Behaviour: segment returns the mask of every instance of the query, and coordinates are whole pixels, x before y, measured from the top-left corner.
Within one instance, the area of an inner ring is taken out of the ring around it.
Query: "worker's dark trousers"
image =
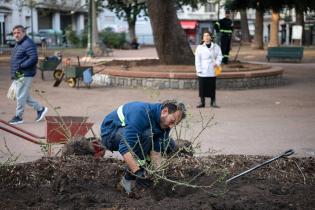
[[[132,150],[135,154],[140,160],[146,160],[147,156],[153,148],[152,146],[152,142],[154,143],[154,147],[155,149],[160,148],[163,152],[164,150],[167,152],[172,150],[175,149],[175,143],[173,139],[169,138],[154,140],[153,142],[152,138],[152,134],[153,136],[151,129],[146,129],[135,143],[135,145],[129,145]],[[119,150],[119,146],[120,144],[124,144],[128,147],[126,138],[125,140],[124,137],[124,133],[125,127],[120,127],[122,128],[115,129],[109,134],[105,136],[102,136],[102,143],[108,150],[113,151],[117,151]]]
[[[226,64],[228,63],[229,55],[231,40],[231,34],[229,33],[221,33],[221,49],[223,57],[222,62],[222,63]]]

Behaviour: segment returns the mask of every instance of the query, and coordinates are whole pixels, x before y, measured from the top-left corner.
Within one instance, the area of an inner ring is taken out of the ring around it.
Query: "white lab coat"
[[[196,72],[198,77],[213,77],[217,76],[215,74],[214,65],[221,65],[222,58],[222,53],[220,47],[216,44],[212,42],[210,48],[207,47],[206,44],[198,45],[195,52],[195,62]]]

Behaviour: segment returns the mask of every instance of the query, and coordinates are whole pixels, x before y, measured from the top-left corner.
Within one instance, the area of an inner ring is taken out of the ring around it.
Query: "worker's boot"
[[[128,197],[131,198],[137,199],[141,198],[144,192],[144,190],[139,190],[136,186],[136,181],[134,179],[130,180],[129,181],[128,176],[123,176],[117,187],[118,189],[119,190],[127,194]]]
[[[205,106],[205,98],[204,97],[200,97],[200,104],[198,104],[196,108],[204,108]]]
[[[128,195],[132,192],[133,184],[134,180],[128,180],[124,177],[126,176],[123,176],[119,184]]]
[[[117,186],[118,190],[122,192],[127,194],[127,196],[131,198],[135,198],[137,199],[141,197],[141,195],[142,191],[138,190],[136,186],[136,178],[134,174],[132,174],[126,167],[125,172],[125,173],[121,180],[118,184]]]

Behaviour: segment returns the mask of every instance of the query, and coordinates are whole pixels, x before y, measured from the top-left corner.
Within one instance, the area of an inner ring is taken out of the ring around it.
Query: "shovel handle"
[[[294,150],[292,149],[290,149],[286,151],[280,156],[283,157],[287,157],[293,154],[294,154]]]
[[[228,183],[233,180],[250,172],[257,169],[274,161],[280,158],[287,157],[293,154],[294,154],[294,150],[292,149],[290,149],[281,154],[260,164],[253,167],[227,180],[226,179],[226,183]]]

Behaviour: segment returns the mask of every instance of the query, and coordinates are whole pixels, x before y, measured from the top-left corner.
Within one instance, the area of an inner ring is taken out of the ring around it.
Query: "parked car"
[[[13,38],[13,34],[12,32],[6,35],[5,44],[9,45],[9,47],[14,47],[16,43],[14,36]],[[41,45],[43,41],[45,38],[46,37],[42,37],[36,34],[34,34],[34,40],[33,40],[36,45]],[[31,39],[32,37],[33,36],[28,34],[28,35]]]

